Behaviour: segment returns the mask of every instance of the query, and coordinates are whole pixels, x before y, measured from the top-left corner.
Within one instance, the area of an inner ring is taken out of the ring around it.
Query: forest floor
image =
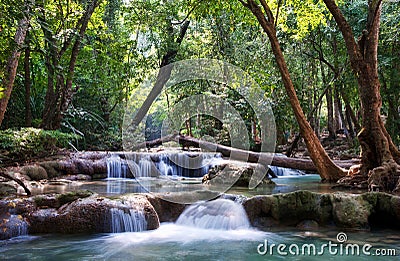
[[[320,139],[323,146],[329,156],[333,160],[346,160],[355,159],[359,158],[360,153],[359,148],[357,141],[352,141],[347,138],[344,134],[338,134],[336,139],[330,139],[327,134],[322,134]],[[310,159],[310,157],[303,139],[301,140],[298,145],[293,151],[292,157],[297,158]],[[282,145],[278,145],[277,152],[285,154],[286,150],[292,143],[294,138],[289,138],[288,144]]]

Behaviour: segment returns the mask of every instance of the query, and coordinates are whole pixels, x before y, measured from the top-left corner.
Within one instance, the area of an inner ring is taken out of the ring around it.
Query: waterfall
[[[145,155],[147,156],[143,157],[139,160],[139,164],[140,172],[138,176],[134,176],[137,178],[138,177],[151,177],[152,170],[152,166],[153,164],[149,155]]]
[[[144,215],[143,211],[139,210],[129,209],[129,211],[124,211],[126,210],[115,208],[110,209],[111,217],[111,233],[134,232],[138,232],[143,231],[147,229],[147,222]]]
[[[273,166],[269,166],[270,169],[278,176],[297,176],[304,175],[305,173],[299,170],[292,169],[288,168]]]
[[[122,159],[117,155],[111,155],[111,157],[107,158],[106,163],[107,161],[107,177],[110,178],[126,178],[127,169],[125,168],[127,167],[122,164]]]
[[[177,175],[174,172],[174,168],[170,165],[169,165],[164,161],[166,160],[161,159],[160,162],[157,163],[157,169],[160,171],[161,175],[166,176],[172,176]]]
[[[220,154],[210,153],[191,153],[167,153],[159,155],[159,161],[156,165],[157,169],[160,171],[161,175],[168,176],[191,177],[202,177],[207,174],[209,170],[214,164],[215,159],[221,158]]]
[[[8,235],[9,238],[15,237],[28,235],[28,226],[27,222],[23,219],[21,215],[19,215],[11,214],[7,219],[5,227],[2,228],[4,233]]]
[[[190,206],[181,214],[176,222],[179,225],[192,226],[205,229],[232,230],[239,229],[245,229],[251,227],[246,213],[242,205],[226,199],[216,199],[216,200],[194,204]]]
[[[111,155],[107,160],[107,178],[125,178],[132,173],[135,178],[148,177],[155,177],[158,171],[161,176],[197,177],[202,177],[207,174],[210,168],[215,165],[217,160],[221,159],[221,155],[214,153],[194,153],[187,152],[183,153],[159,153],[155,154],[143,153],[128,154],[126,160],[122,159],[117,155]]]

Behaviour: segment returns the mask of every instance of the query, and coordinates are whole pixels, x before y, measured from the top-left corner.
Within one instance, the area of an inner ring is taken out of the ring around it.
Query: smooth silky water
[[[336,243],[336,232],[331,232],[321,235],[325,238],[317,238],[305,237],[305,233],[292,231],[271,233],[258,231],[252,228],[233,230],[204,229],[168,223],[162,223],[158,229],[152,231],[134,232],[129,232],[114,234],[77,235],[48,235],[19,237],[4,241],[0,241],[0,256],[2,260],[124,260],[283,260],[288,258],[292,260],[399,260],[399,257],[381,257],[360,255],[360,256],[331,255],[327,253],[316,256],[300,255],[278,256],[275,248],[273,254],[260,255],[257,251],[258,246],[268,240],[268,244],[292,244],[297,243],[300,247],[304,244],[314,244],[318,247],[331,241]],[[390,239],[394,232],[384,231],[373,233],[346,233],[352,242],[362,245],[368,243],[374,246],[371,251],[376,248],[395,248],[399,256],[399,244]]]
[[[397,257],[383,257],[360,255],[332,255],[326,250],[323,255],[293,255],[283,256],[278,254],[275,247],[272,256],[269,251],[264,255],[259,254],[257,250],[263,250],[267,239],[269,248],[272,244],[297,244],[300,248],[304,244],[314,244],[318,251],[322,245],[329,242],[338,243],[335,236],[341,231],[297,231],[292,228],[264,232],[251,227],[242,206],[229,200],[219,199],[210,203],[204,202],[188,206],[175,223],[162,223],[158,229],[150,231],[141,231],[143,224],[138,222],[138,213],[113,213],[117,215],[114,232],[122,232],[117,233],[86,235],[56,235],[50,234],[35,236],[23,236],[0,242],[0,259],[9,260],[71,260],[283,260],[288,258],[292,260],[355,260],[400,260],[400,238],[397,231],[389,230],[347,233],[349,243],[357,244],[361,247],[368,242],[373,247],[370,252],[378,248],[393,249],[397,250]],[[32,191],[36,194],[56,192],[60,193],[73,190],[87,189],[102,195],[112,195],[128,193],[137,193],[173,191],[176,179],[186,184],[185,189],[189,191],[202,188],[201,178],[191,178],[174,175],[168,177],[168,173],[176,171],[162,161],[158,165],[165,174],[161,183],[159,179],[150,177],[148,164],[142,161],[137,164],[137,170],[148,172],[143,176],[133,179],[126,178],[126,170],[118,159],[108,161],[109,178],[104,180],[68,183],[64,185],[47,185]],[[264,186],[251,190],[247,188],[232,188],[227,193],[248,196],[285,193],[303,189],[323,193],[335,192],[330,185],[321,183],[318,175],[306,175],[298,171],[283,169],[274,169],[280,177],[273,179],[277,186]],[[123,232],[124,231],[139,231],[141,232]]]

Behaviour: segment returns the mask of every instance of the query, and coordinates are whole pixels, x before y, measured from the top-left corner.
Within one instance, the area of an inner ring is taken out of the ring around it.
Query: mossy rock
[[[373,211],[373,206],[366,200],[361,196],[352,194],[340,193],[336,193],[332,195],[332,203],[333,207],[332,210],[333,218],[336,224],[341,227],[349,228],[357,230],[360,229],[369,229],[369,216],[371,215],[371,211]]]
[[[21,168],[21,173],[28,176],[31,180],[36,181],[47,179],[48,179],[48,175],[45,169],[42,167],[38,165],[28,165],[30,166],[25,166]]]
[[[34,196],[33,199],[35,203],[36,207],[41,208],[58,208],[61,206],[59,202],[54,194],[49,194],[51,195],[42,195]]]
[[[309,191],[297,191],[290,193],[273,195],[274,200],[273,200],[271,208],[271,215],[274,219],[278,220],[283,223],[288,223],[288,225],[293,225],[304,219],[314,219],[318,220],[318,202],[320,195],[313,193]]]
[[[62,194],[56,196],[56,198],[60,203],[60,205],[63,205],[74,201],[81,198],[85,198],[90,196],[94,194],[94,193],[88,190],[80,190],[78,191],[73,191]]]
[[[93,175],[92,178],[94,180],[99,180],[107,178],[107,173],[97,173]]]
[[[17,192],[17,188],[14,186],[10,184],[6,183],[0,183],[0,197],[3,197],[18,193]]]
[[[46,161],[48,162],[44,162],[40,163],[40,166],[44,168],[46,171],[49,179],[50,178],[54,178],[60,176],[60,172],[56,170],[59,168],[59,163],[56,161]]]

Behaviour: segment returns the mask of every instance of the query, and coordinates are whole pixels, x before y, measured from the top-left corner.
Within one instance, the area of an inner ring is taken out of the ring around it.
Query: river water
[[[344,233],[327,228],[322,228],[317,231],[300,231],[293,228],[281,228],[272,232],[259,231],[251,227],[241,227],[225,230],[229,225],[217,230],[212,226],[195,227],[186,222],[177,224],[173,223],[162,223],[158,229],[151,231],[85,235],[58,235],[52,234],[29,236],[23,236],[0,242],[0,260],[160,260],[313,260],[400,260],[400,237],[397,230],[380,230],[368,232],[346,232],[347,241],[338,242],[338,233]],[[32,193],[37,194],[57,192],[61,193],[74,190],[87,189],[102,195],[111,195],[127,193],[163,192],[164,188],[169,192],[168,183],[162,182],[163,186],[159,185],[157,179],[146,177],[138,181],[134,179],[112,178],[104,180],[66,183],[60,182],[45,185],[34,189]],[[256,195],[264,195],[290,192],[300,190],[308,190],[321,193],[328,193],[338,191],[331,188],[331,184],[322,184],[318,175],[297,175],[293,173],[273,179],[275,186],[264,186],[251,190],[247,188],[232,188],[225,193],[241,195],[248,197]],[[202,187],[201,178],[185,178],[180,181],[185,183],[188,190],[195,190]],[[380,257],[376,254],[387,254]],[[193,219],[188,219],[194,224]],[[280,252],[277,251],[280,244]],[[357,193],[361,191],[351,191]]]
[[[263,232],[252,229],[224,230],[203,229],[178,225],[171,223],[162,223],[159,229],[151,231],[118,233],[120,234],[70,235],[45,235],[20,237],[0,242],[0,256],[2,260],[138,260],[283,260],[287,259],[298,260],[399,260],[400,250],[398,236],[389,231],[366,233],[347,233],[348,241],[343,244],[342,255],[336,237],[337,231],[317,233],[313,236],[303,232],[288,231],[284,232]],[[279,255],[276,247],[261,256],[265,250],[264,245],[269,251],[271,244],[286,244],[286,249],[280,252],[288,255]],[[346,244],[359,245],[360,254],[353,252],[349,249],[346,256]],[[398,256],[376,256],[377,248],[382,253],[389,253],[393,248]],[[308,248],[304,248],[304,244],[315,245],[317,252],[308,252]],[[361,248],[369,243],[372,247],[365,254]],[[329,250],[326,246],[322,251],[322,244],[330,244],[338,244]],[[298,245],[299,251],[295,248],[291,245]],[[290,247],[293,252],[288,252]]]

